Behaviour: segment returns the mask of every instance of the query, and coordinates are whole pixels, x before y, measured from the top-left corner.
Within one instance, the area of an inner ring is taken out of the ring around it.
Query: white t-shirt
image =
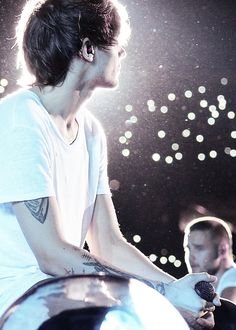
[[[222,294],[223,290],[229,287],[236,287],[236,265],[233,265],[235,266],[231,268],[226,271],[220,279],[216,289],[217,293],[220,295]]]
[[[102,127],[92,114],[85,109],[79,110],[77,118],[79,125],[78,135],[72,145],[65,141],[59,131],[51,117],[41,103],[37,95],[28,89],[21,89],[1,100],[0,107],[0,316],[5,309],[35,283],[49,277],[40,271],[38,264],[21,230],[13,211],[11,202],[35,199],[50,196],[56,196],[63,220],[62,226],[67,239],[72,244],[82,247],[84,243],[87,230],[90,223],[95,201],[96,194],[110,194],[107,176],[107,156],[106,139]],[[40,237],[43,245],[44,238]]]

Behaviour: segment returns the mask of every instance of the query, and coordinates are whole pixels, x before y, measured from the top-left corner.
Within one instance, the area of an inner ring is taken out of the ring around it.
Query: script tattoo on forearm
[[[127,279],[129,279],[133,278],[138,280],[144,283],[159,292],[160,294],[165,295],[165,284],[162,282],[154,282],[144,279],[141,277],[134,275],[128,274],[118,270],[106,265],[101,264],[98,260],[93,257],[92,257],[87,254],[83,254],[82,257],[86,261],[82,264],[86,266],[92,267],[95,269],[94,273],[101,272],[112,275],[117,275]]]
[[[83,262],[83,265],[94,268],[94,273],[102,272],[108,274],[115,274],[126,277],[125,276],[125,275],[127,276],[128,275],[120,271],[116,270],[109,266],[106,266],[102,264],[96,259],[95,258],[90,256],[87,254],[83,254],[82,257],[82,259],[85,259],[85,262]]]
[[[41,223],[43,224],[45,221],[48,213],[49,203],[49,198],[47,197],[44,198],[36,199],[24,202],[26,206],[34,217],[37,220]]]

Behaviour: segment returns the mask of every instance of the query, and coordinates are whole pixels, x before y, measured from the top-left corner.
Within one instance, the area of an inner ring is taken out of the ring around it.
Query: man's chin
[[[114,89],[118,88],[119,84],[119,80],[117,79],[118,80],[114,80],[107,83],[107,87],[110,88]]]
[[[110,81],[100,86],[97,86],[101,88],[113,89],[113,90],[118,88],[119,86],[119,81]]]
[[[200,268],[196,266],[192,266],[191,269],[192,271],[190,272],[194,273],[198,273],[202,272]]]

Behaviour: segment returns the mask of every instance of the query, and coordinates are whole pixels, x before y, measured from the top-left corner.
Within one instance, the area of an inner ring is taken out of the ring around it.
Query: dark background
[[[213,214],[222,218],[231,223],[235,238],[236,226],[236,205],[235,198],[236,188],[235,169],[236,139],[231,136],[231,132],[236,130],[236,120],[233,116],[235,111],[236,27],[236,2],[232,0],[138,0],[134,1],[122,0],[129,12],[132,29],[132,36],[127,49],[127,57],[123,62],[119,89],[111,91],[98,90],[88,105],[103,124],[108,138],[109,164],[109,175],[113,189],[113,197],[122,230],[126,238],[149,256],[153,254],[157,256],[155,263],[163,269],[178,277],[186,273],[183,256],[182,241],[184,224],[196,215]],[[17,88],[16,81],[20,74],[15,69],[16,51],[14,47],[15,23],[18,19],[24,1],[0,0],[0,21],[1,25],[0,40],[1,53],[0,62],[0,79],[7,78],[8,84],[0,95],[2,97]],[[183,263],[180,267],[175,267],[172,261],[161,265],[160,257],[173,255]],[[209,108],[212,104],[219,113],[213,126],[207,120],[212,116]],[[176,152],[172,148],[172,143],[178,143],[182,159],[178,161],[175,157]],[[120,143],[118,139],[128,131],[132,132],[132,137],[127,139],[125,144]],[[151,158],[154,153],[160,154],[160,161],[156,162]],[[224,96],[223,109],[217,98],[220,94]],[[195,137],[200,134],[205,138],[202,143],[197,142]],[[142,238],[138,244],[133,241],[133,235],[138,235]],[[148,100],[153,101],[155,111],[150,111]],[[186,129],[190,130],[189,137],[183,137],[182,132]],[[122,155],[122,149],[128,149],[130,153],[128,157]],[[165,133],[165,138],[159,138],[158,133],[162,129]],[[192,91],[192,98],[185,97],[186,90]],[[175,100],[171,101],[167,96],[171,93],[175,93]],[[215,158],[210,157],[209,152],[213,150],[218,154]],[[165,160],[168,155],[174,160],[169,165]],[[194,121],[187,118],[190,112],[195,114]],[[201,99],[207,101],[207,108],[200,105]],[[202,161],[197,158],[202,152],[206,158]],[[168,107],[168,113],[162,113],[162,106]],[[200,85],[205,87],[205,93],[199,91]],[[132,105],[132,112],[127,111],[127,105]],[[118,186],[113,185],[118,181]]]

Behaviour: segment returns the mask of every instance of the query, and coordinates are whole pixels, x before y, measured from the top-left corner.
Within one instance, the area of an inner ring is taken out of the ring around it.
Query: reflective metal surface
[[[30,290],[11,306],[2,317],[0,324],[0,330],[13,330],[17,329],[32,330],[64,329],[97,330],[122,330],[120,329],[135,330],[174,329],[185,330],[189,328],[175,308],[162,296],[158,293],[144,284],[134,279],[128,280],[116,277],[100,274],[102,275],[85,275],[79,276],[75,275],[67,277],[56,278],[37,285]]]

